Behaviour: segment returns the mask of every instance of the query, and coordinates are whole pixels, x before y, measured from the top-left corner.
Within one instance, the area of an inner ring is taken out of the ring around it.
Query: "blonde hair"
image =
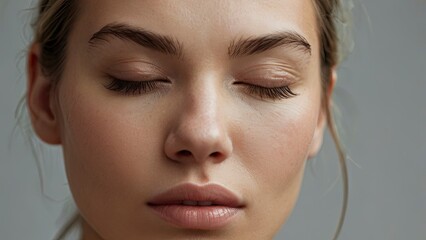
[[[322,94],[322,101],[326,115],[328,128],[335,145],[338,154],[343,184],[343,195],[341,212],[338,224],[333,239],[337,239],[341,231],[345,219],[348,202],[348,195],[349,191],[348,180],[348,174],[346,162],[346,155],[339,137],[333,115],[331,109],[331,95],[327,94],[327,90],[330,86],[333,72],[335,67],[339,62],[339,37],[336,24],[343,21],[340,17],[342,13],[341,2],[338,0],[312,0],[316,10],[321,52],[320,50]],[[38,43],[41,49],[40,56],[40,64],[44,75],[49,77],[55,87],[61,76],[63,70],[66,57],[66,52],[68,36],[78,12],[77,0],[39,0],[38,13],[34,20],[33,25],[35,36],[32,43]],[[79,218],[79,214],[77,212],[66,225],[60,231],[55,239],[62,239],[65,235]]]

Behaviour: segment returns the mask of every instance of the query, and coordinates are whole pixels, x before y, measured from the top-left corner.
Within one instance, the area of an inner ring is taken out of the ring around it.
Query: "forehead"
[[[208,49],[215,51],[220,47],[228,46],[230,42],[240,37],[264,35],[284,31],[293,31],[298,33],[309,41],[315,53],[318,48],[318,41],[316,27],[316,16],[312,0],[231,0],[211,0],[207,1],[191,0],[181,0],[177,1],[171,0],[123,0],[119,1],[111,0],[91,0],[79,2],[79,15],[75,23],[73,31],[75,36],[82,42],[86,43],[94,33],[111,23],[123,23],[141,28],[161,34],[173,37],[185,45],[198,52]]]

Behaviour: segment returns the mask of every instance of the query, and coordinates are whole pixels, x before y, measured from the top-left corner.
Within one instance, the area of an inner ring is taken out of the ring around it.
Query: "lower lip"
[[[151,205],[150,207],[164,220],[176,226],[190,229],[211,230],[220,228],[226,225],[241,212],[241,208],[235,208],[224,206],[197,206],[175,205]]]

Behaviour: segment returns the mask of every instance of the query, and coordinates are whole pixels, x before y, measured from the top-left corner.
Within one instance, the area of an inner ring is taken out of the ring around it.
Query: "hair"
[[[343,186],[343,192],[342,207],[337,227],[333,239],[337,239],[341,231],[345,219],[348,202],[348,174],[346,162],[346,155],[340,140],[333,115],[332,108],[331,94],[327,94],[330,86],[334,68],[339,64],[339,37],[336,24],[340,20],[337,15],[342,12],[342,5],[340,0],[312,0],[316,11],[318,37],[320,42],[321,83],[322,87],[322,104],[326,114],[328,129],[335,145],[339,160]],[[37,9],[37,14],[32,24],[34,35],[33,44],[39,44],[40,48],[40,55],[39,59],[42,72],[46,76],[52,81],[52,85],[56,86],[61,77],[63,71],[67,53],[68,37],[78,13],[78,7],[77,0],[40,0]],[[79,218],[79,214],[77,213],[71,219],[59,232],[55,239],[62,239],[65,235]]]

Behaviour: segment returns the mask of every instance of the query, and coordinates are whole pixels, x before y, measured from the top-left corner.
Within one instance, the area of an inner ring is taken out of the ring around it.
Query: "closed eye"
[[[161,79],[142,81],[135,81],[123,80],[115,78],[111,76],[109,78],[111,79],[109,83],[105,86],[106,89],[120,93],[124,95],[135,96],[152,92],[163,87],[164,87],[164,83],[169,83],[169,81],[165,79]]]
[[[244,83],[235,83],[239,85],[244,85],[248,94],[253,95],[262,99],[277,100],[288,99],[292,97],[294,97],[298,95],[292,91],[288,85],[287,86],[275,87],[265,87],[257,85],[250,84]]]

